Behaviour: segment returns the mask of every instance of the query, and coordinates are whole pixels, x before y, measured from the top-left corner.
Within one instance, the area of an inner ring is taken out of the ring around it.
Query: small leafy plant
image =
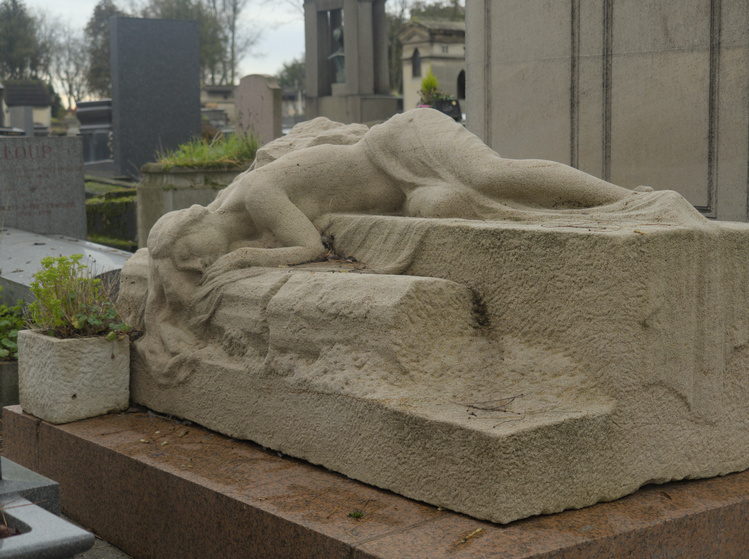
[[[439,87],[438,79],[433,72],[431,66],[430,66],[421,82],[421,89],[419,93],[421,97],[421,104],[426,105],[432,105],[435,95],[439,93],[438,87]]]
[[[43,269],[35,274],[35,281],[29,285],[37,300],[28,306],[27,321],[31,327],[39,329],[46,334],[61,338],[107,335],[110,340],[114,340],[117,336],[128,332],[131,328],[122,322],[118,312],[111,299],[111,286],[103,285],[101,279],[94,277],[86,265],[81,263],[82,254],[75,254],[70,257],[65,256],[44,258],[41,263]]]
[[[419,93],[421,97],[419,104],[433,106],[436,101],[446,101],[451,102],[456,100],[454,96],[443,92],[439,90],[439,83],[430,66],[421,83],[421,89]]]
[[[5,304],[0,304],[0,360],[16,360],[18,357],[17,339],[18,331],[25,327],[22,308],[22,301],[19,301],[17,305],[9,307]]]

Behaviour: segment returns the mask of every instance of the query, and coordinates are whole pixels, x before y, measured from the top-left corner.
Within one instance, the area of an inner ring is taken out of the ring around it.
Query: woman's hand
[[[240,249],[239,250],[231,252],[218,258],[203,272],[203,276],[200,283],[205,284],[228,272],[246,267],[252,266],[249,262],[245,262],[238,253]]]

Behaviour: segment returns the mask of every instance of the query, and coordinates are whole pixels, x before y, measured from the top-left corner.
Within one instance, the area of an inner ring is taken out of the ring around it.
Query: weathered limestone
[[[501,523],[620,497],[649,482],[718,475],[749,468],[749,385],[745,372],[749,362],[749,225],[710,223],[674,191],[634,193],[550,162],[502,160],[445,117],[432,121],[435,111],[414,111],[368,132],[318,122],[324,136],[340,145],[315,145],[308,135],[305,149],[294,150],[293,134],[278,150],[278,158],[240,177],[207,208],[196,207],[162,218],[149,239],[149,249],[139,251],[123,269],[120,295],[132,322],[147,332],[136,344],[131,384],[134,401],[158,411],[182,416],[234,437],[248,439],[413,498]],[[293,265],[324,250],[318,229],[339,254],[336,262]],[[431,144],[433,137],[445,141],[456,157],[450,159]],[[304,244],[307,221],[320,242]],[[304,197],[295,190],[297,178],[306,188]]]
[[[401,258],[401,239],[418,239],[419,250],[410,255],[406,277],[288,269],[238,271],[223,291],[202,342],[178,370],[179,376],[166,378],[139,360],[133,371],[133,399],[153,409],[182,416],[235,437],[246,438],[414,498],[500,522],[621,497],[648,482],[718,475],[747,468],[747,369],[749,330],[747,302],[749,228],[734,224],[702,230],[633,223],[626,227],[595,227],[582,221],[554,227],[399,218],[340,216],[320,222],[339,244],[365,261],[370,254],[381,254],[378,265]]]

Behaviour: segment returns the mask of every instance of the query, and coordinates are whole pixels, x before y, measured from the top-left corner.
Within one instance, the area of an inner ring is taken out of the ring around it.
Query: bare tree
[[[291,11],[295,12],[300,16],[304,17],[304,0],[263,0],[262,3],[265,4],[275,4],[273,5],[281,4],[286,5]]]
[[[62,87],[66,101],[66,108],[69,110],[85,97],[88,93],[87,77],[88,63],[88,52],[81,32],[74,29],[69,24],[59,27],[60,32],[52,59],[52,72],[55,80]]]
[[[224,34],[225,53],[222,83],[234,84],[239,62],[259,41],[261,34],[260,30],[243,27],[240,22],[240,17],[247,4],[247,0],[211,0],[211,6],[215,17],[221,24]]]
[[[59,19],[52,16],[45,10],[35,10],[33,14],[35,25],[37,45],[38,45],[34,65],[39,69],[39,76],[48,83],[52,81],[52,74],[51,67],[55,49],[59,38],[59,28],[60,24]]]

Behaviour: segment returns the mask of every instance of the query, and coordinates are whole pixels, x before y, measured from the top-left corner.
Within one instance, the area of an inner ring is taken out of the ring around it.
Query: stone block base
[[[634,201],[625,218],[592,221],[582,214],[556,214],[536,224],[371,216],[328,216],[317,223],[334,240],[339,253],[356,257],[359,269],[331,269],[315,265],[237,270],[198,288],[181,323],[161,328],[153,321],[135,345],[131,385],[133,401],[154,410],[190,420],[233,437],[249,440],[414,499],[499,523],[620,498],[649,483],[717,476],[749,468],[749,287],[749,227],[741,224],[713,224],[695,216],[693,225],[658,221],[687,202],[673,193],[659,193],[643,200],[653,206],[640,211]],[[147,254],[144,250],[123,267],[120,300],[140,310],[147,290]]]
[[[141,410],[57,426],[32,418],[16,406],[3,411],[5,453],[10,459],[60,482],[63,512],[134,557],[168,558],[323,557],[332,559],[502,557],[507,559],[629,557],[734,558],[749,550],[749,472],[710,479],[648,486],[623,499],[578,510],[527,519],[500,526],[410,500],[246,442],[237,441],[204,429],[161,418]]]

